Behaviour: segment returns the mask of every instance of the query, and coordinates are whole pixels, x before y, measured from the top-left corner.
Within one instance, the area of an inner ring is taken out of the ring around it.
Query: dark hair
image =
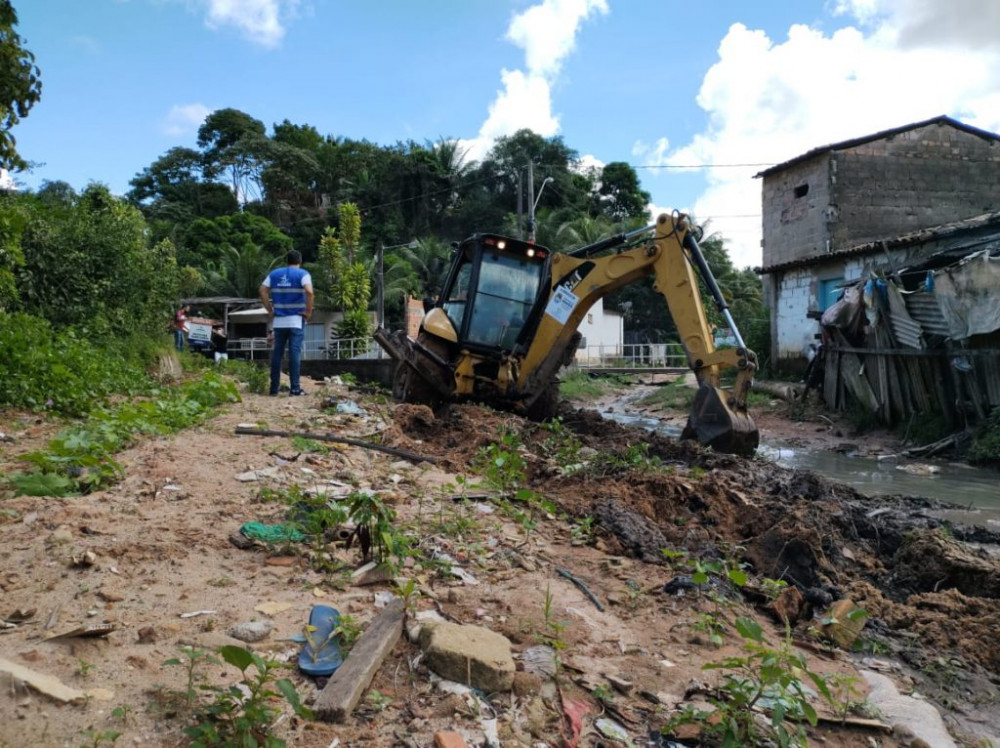
[[[292,249],[288,251],[286,255],[286,264],[291,265],[301,265],[302,261],[302,257],[301,253],[297,250]]]

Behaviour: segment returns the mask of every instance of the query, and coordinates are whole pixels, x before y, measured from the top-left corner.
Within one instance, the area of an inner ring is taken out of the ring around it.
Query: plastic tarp
[[[1000,329],[1000,257],[990,257],[989,252],[982,252],[968,258],[959,264],[936,272],[934,279],[934,294],[949,329],[949,337],[954,340],[963,340],[972,336],[990,333]]]

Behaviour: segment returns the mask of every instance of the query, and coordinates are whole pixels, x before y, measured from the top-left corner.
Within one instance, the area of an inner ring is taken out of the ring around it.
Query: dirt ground
[[[302,632],[314,604],[330,604],[364,624],[377,615],[376,597],[390,585],[350,586],[343,571],[314,571],[303,548],[237,548],[229,539],[247,521],[282,522],[286,506],[267,498],[292,487],[375,491],[392,504],[416,551],[402,573],[417,583],[416,608],[438,611],[450,620],[487,627],[510,639],[521,671],[524,652],[558,629],[563,697],[587,704],[579,746],[624,745],[599,733],[600,718],[618,721],[637,745],[669,744],[648,741],[682,704],[706,702],[720,678],[702,665],[742,653],[735,617],[755,617],[771,643],[781,643],[785,631],[769,613],[759,580],[783,578],[803,594],[803,608],[792,616],[794,644],[813,670],[845,684],[863,668],[889,674],[902,692],[917,692],[938,706],[958,745],[985,746],[1000,733],[997,687],[1000,670],[999,539],[985,530],[945,529],[921,512],[928,502],[898,498],[875,501],[811,474],[728,456],[604,421],[594,412],[565,405],[561,421],[583,449],[559,452],[551,430],[475,405],[453,406],[436,415],[421,406],[395,405],[366,389],[316,383],[307,398],[245,396],[201,426],[167,437],[146,439],[119,456],[126,478],[107,490],[76,498],[7,498],[0,502],[0,618],[0,657],[93,694],[77,703],[62,704],[0,673],[0,746],[98,746],[97,734],[119,731],[118,745],[181,746],[189,714],[165,697],[186,688],[183,668],[165,665],[185,645],[207,650],[236,642],[226,631],[253,619],[273,622],[269,637],[248,647],[293,663],[301,645],[289,639]],[[374,677],[368,696],[343,725],[303,720],[286,711],[273,732],[294,746],[431,746],[436,730],[458,730],[471,746],[485,744],[484,719],[495,716],[501,745],[563,745],[561,704],[549,680],[521,673],[513,691],[486,696],[489,712],[434,685],[416,645],[403,638]],[[555,506],[535,512],[530,530],[497,501],[478,499],[484,489],[463,490],[460,478],[474,479],[477,453],[505,432],[518,434],[529,487]],[[334,433],[436,458],[434,465],[355,447],[305,450],[287,438],[235,435],[238,424],[278,430]],[[869,612],[859,652],[846,652],[816,637],[828,605],[846,597]],[[807,730],[811,746],[921,746],[906,733],[822,722]],[[43,444],[56,428],[29,415],[0,414],[0,430],[16,439],[1,445],[0,470],[15,469],[18,456]],[[752,584],[711,594],[691,587],[677,558],[746,565]],[[837,424],[803,424],[799,438],[835,447]],[[235,683],[235,669],[207,664],[198,673],[210,684]],[[291,669],[287,673],[308,705],[323,685]],[[50,638],[92,624],[108,624],[112,633],[96,638]],[[361,563],[359,550],[329,547],[348,572]],[[567,570],[586,584],[604,611],[558,571]],[[448,554],[465,573],[458,578],[433,557]],[[360,416],[331,411],[337,401],[360,404]],[[721,643],[712,642],[704,628],[707,620],[721,623]],[[255,610],[265,602],[289,606],[270,615]],[[253,481],[235,476],[274,467]],[[867,688],[859,677],[855,699],[863,700]],[[836,716],[817,699],[820,715]],[[673,566],[660,549],[675,551]]]

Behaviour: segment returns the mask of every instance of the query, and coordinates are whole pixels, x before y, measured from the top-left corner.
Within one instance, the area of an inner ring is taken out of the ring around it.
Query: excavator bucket
[[[722,390],[707,384],[702,384],[697,391],[687,425],[681,438],[694,438],[719,452],[750,456],[754,453],[759,443],[759,432],[752,418],[746,413],[728,405],[729,396]]]

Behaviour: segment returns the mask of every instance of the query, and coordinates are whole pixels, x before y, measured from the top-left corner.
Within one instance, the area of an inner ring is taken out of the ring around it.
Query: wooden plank
[[[344,662],[331,677],[317,699],[313,711],[320,719],[327,721],[342,722],[353,712],[383,662],[402,635],[404,613],[403,600],[397,597],[372,622],[356,642]]]

